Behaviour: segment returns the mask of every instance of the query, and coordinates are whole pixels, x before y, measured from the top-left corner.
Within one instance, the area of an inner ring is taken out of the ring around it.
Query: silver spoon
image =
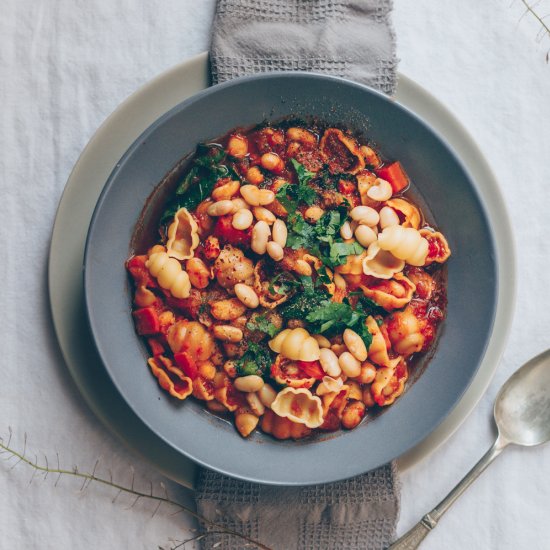
[[[550,349],[532,359],[513,374],[506,382],[498,393],[494,407],[494,416],[498,431],[498,436],[494,444],[470,471],[440,503],[409,531],[389,547],[388,550],[415,550],[427,535],[437,524],[439,520],[450,507],[505,448],[510,444],[525,446],[536,446],[550,441]]]

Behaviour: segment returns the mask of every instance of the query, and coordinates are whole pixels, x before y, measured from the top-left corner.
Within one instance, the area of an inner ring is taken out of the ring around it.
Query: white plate
[[[58,209],[52,236],[49,264],[49,289],[53,320],[63,356],[79,390],[96,415],[128,445],[150,461],[166,476],[188,487],[193,488],[196,466],[151,432],[129,409],[118,394],[100,365],[88,330],[83,307],[82,266],[84,243],[92,213],[103,186],[118,161],[135,139],[156,119],[183,100],[209,85],[208,55],[203,53],[188,60],[161,74],[131,95],[99,128],[82,153],[69,178]],[[475,181],[488,213],[495,234],[500,282],[496,316],[492,337],[481,365],[472,383],[457,406],[435,431],[411,451],[399,459],[399,468],[404,471],[433,451],[453,433],[473,409],[487,388],[503,351],[513,312],[515,292],[515,271],[514,252],[510,244],[513,240],[504,203],[496,182],[483,156],[466,131],[448,110],[423,89],[405,76],[400,75],[396,99],[423,118],[446,139],[464,163]]]

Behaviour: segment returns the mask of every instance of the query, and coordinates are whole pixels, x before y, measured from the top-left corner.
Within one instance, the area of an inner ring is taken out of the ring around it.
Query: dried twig
[[[131,488],[112,481],[112,473],[108,479],[97,476],[96,471],[99,460],[95,465],[92,473],[80,472],[76,466],[71,470],[59,468],[59,459],[57,455],[57,467],[50,467],[46,455],[44,455],[45,465],[39,464],[36,455],[34,461],[26,457],[26,435],[24,450],[19,452],[10,447],[12,431],[10,427],[8,440],[6,444],[0,437],[0,452],[8,454],[7,459],[16,458],[17,462],[10,468],[12,469],[21,462],[26,464],[33,469],[33,478],[37,472],[43,474],[45,479],[50,474],[57,474],[56,486],[60,477],[64,475],[81,479],[83,483],[80,490],[84,490],[93,482],[108,486],[119,490],[112,500],[113,504],[121,493],[130,494],[136,497],[130,508],[134,506],[141,497],[157,502],[157,507],[153,513],[154,516],[162,504],[167,504],[178,509],[178,512],[185,512],[215,530],[207,531],[183,542],[183,544],[203,538],[212,534],[224,534],[234,536],[246,541],[246,546],[256,547],[262,550],[271,550],[269,547],[239,532],[227,528],[200,515],[190,508],[170,498],[165,485],[160,483],[165,496],[153,495],[152,484],[149,492],[142,492],[134,489],[134,474],[132,468],[132,477]]]
[[[545,36],[550,36],[550,26],[546,23],[545,19],[550,16],[550,14],[542,16],[536,11],[536,7],[539,2],[534,3],[536,4],[531,4],[526,0],[520,0],[524,6],[526,10],[525,14],[530,14],[537,20],[541,27],[539,32],[537,36],[537,40],[540,41]],[[546,62],[548,63],[550,59],[550,50],[548,50],[546,54]]]

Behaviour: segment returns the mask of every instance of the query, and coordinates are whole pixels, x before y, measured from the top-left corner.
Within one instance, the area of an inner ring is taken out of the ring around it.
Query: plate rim
[[[74,178],[78,168],[86,161],[86,156],[91,146],[96,140],[100,139],[105,127],[116,119],[124,116],[124,108],[130,104],[134,104],[140,101],[144,101],[143,96],[147,88],[158,87],[168,84],[171,76],[175,74],[184,73],[190,69],[194,64],[201,64],[207,67],[207,54],[203,53],[188,60],[181,63],[159,75],[136,91],[111,114],[95,133],[82,153],[69,177],[65,190],[62,196],[56,217],[50,250],[49,268],[50,280],[49,278],[50,299],[55,330],[66,362],[73,377],[75,378],[75,372],[79,367],[71,363],[64,348],[59,334],[63,329],[56,313],[59,314],[59,304],[56,305],[55,292],[52,281],[55,277],[55,243],[56,229],[61,223],[60,213],[64,202],[67,191],[71,186],[75,186]],[[451,412],[443,422],[424,440],[412,449],[409,453],[416,453],[416,457],[407,463],[407,455],[405,455],[398,460],[401,469],[409,467],[429,454],[445,441],[459,426],[475,406],[484,393],[487,386],[499,362],[495,359],[493,365],[488,372],[482,388],[472,402],[465,406],[467,410],[456,423],[456,425],[446,428],[447,432],[443,434],[440,433],[437,438],[434,437],[429,448],[425,448],[420,450],[417,448],[423,446],[425,441],[441,430],[442,427],[463,401],[473,385],[485,365],[489,351],[490,344],[487,347],[479,368],[472,380],[470,386],[459,400],[459,404]],[[400,74],[400,82],[413,89],[416,88],[416,92],[427,97],[429,101],[442,108],[445,114],[464,136],[469,137],[468,133],[464,129],[446,108],[443,108],[436,99],[411,80]],[[506,273],[502,269],[501,262],[502,258],[500,245],[498,236],[495,243],[497,251],[497,262],[499,267],[499,299],[506,286],[509,293],[511,284],[515,287],[513,277],[511,281],[506,281],[504,277],[500,277],[501,273]],[[501,196],[493,176],[491,184],[494,188],[490,192],[495,193],[499,196],[500,203],[496,210],[500,210],[499,215],[504,214],[507,220],[507,213]],[[492,329],[492,333],[490,343],[494,341],[496,328],[499,320],[499,313],[502,314],[501,307],[502,300],[498,300],[495,315],[495,322]],[[505,331],[509,330],[511,323],[511,311],[503,313],[507,319],[501,320],[500,325],[504,325]],[[489,209],[486,200],[483,200],[484,205],[489,212],[488,213],[492,225],[495,220],[493,208]],[[505,334],[501,334],[500,338],[501,342],[496,352],[499,357],[502,353],[505,339]],[[76,379],[75,381],[81,392],[88,401],[92,400],[90,395],[88,395],[85,388],[81,387]],[[482,161],[486,163],[483,156],[471,138],[470,139],[478,156],[478,161]],[[466,167],[469,174],[471,174],[471,169],[469,163],[457,154],[460,160]],[[178,472],[164,472],[171,478],[178,477]],[[512,265],[515,267],[514,256],[513,251],[508,259],[508,266],[511,258]],[[451,149],[457,153],[455,145],[451,142]],[[504,223],[505,231],[510,228],[509,223]],[[418,114],[418,113],[405,103],[406,108]],[[449,142],[447,136],[443,133],[443,141]],[[184,457],[178,451],[174,451],[180,456],[180,462]],[[89,403],[96,414],[98,414],[93,405],[93,403]],[[106,422],[109,426],[109,420],[102,418]],[[491,177],[490,170],[486,164],[486,167]],[[495,234],[498,233],[498,228],[495,228]],[[399,98],[399,90],[396,98]],[[147,124],[143,130],[147,129]],[[478,191],[483,196],[479,188]],[[167,112],[170,108],[164,110]],[[431,121],[428,121],[431,127]],[[180,98],[179,103],[183,100]],[[120,436],[124,438],[124,434]],[[473,177],[474,180],[478,178]]]

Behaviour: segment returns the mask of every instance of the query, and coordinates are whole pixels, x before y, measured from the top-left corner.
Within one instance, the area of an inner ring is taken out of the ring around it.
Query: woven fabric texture
[[[213,84],[254,73],[281,70],[303,70],[345,77],[371,86],[388,94],[394,94],[396,83],[395,39],[390,19],[392,0],[218,0],[210,53]],[[270,487],[237,480],[206,470],[200,471],[196,492],[197,511],[203,516],[227,528],[244,534],[275,550],[337,550],[380,550],[386,547],[394,537],[399,513],[399,484],[394,464],[346,481],[324,485],[293,488]],[[211,534],[202,541],[203,548],[234,550],[250,547],[241,539],[226,535]]]
[[[395,528],[399,514],[399,484],[395,466],[391,464],[352,479],[331,484],[301,487],[273,487],[236,480],[208,470],[201,470],[197,483],[196,492],[197,511],[212,521],[244,534],[275,550],[322,550],[327,549],[350,550],[383,550],[395,536]],[[218,548],[222,550],[235,550],[248,547],[243,540],[232,536],[213,534],[204,539],[203,548]]]
[[[261,72],[283,70],[303,70],[345,77],[368,85],[392,95],[395,91],[397,61],[395,55],[395,38],[390,17],[393,0],[218,0],[210,52],[213,83],[218,83],[240,76]]]

